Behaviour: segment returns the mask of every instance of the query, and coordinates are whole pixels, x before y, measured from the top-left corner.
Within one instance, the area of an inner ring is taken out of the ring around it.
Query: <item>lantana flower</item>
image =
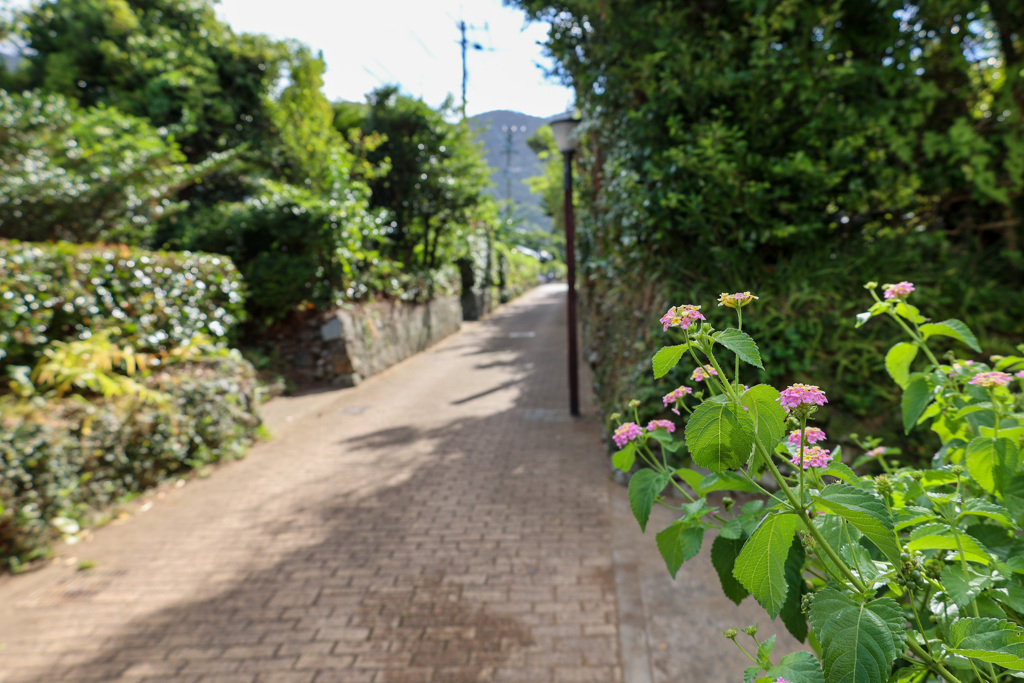
[[[696,368],[691,375],[691,380],[698,382],[704,381],[708,376],[717,376],[717,371],[709,364]]]
[[[969,384],[989,388],[1000,386],[1004,386],[1008,384],[1012,381],[1012,377],[1006,373],[992,371],[994,372],[983,372],[976,375],[968,382]]]
[[[886,447],[881,446],[874,448],[868,450],[865,454],[865,456],[873,458],[878,457],[884,454],[886,450]]]
[[[1024,379],[1024,370],[1021,370],[1014,374],[1014,376],[1020,379]]]
[[[660,321],[663,325],[663,330],[666,331],[671,327],[678,327],[685,330],[693,323],[699,320],[705,320],[705,318],[699,311],[702,306],[696,305],[684,305],[670,308],[662,317]]]
[[[665,407],[675,404],[671,409],[675,414],[679,415],[680,413],[677,406],[678,402],[682,400],[686,395],[692,394],[693,390],[691,387],[685,386],[681,386],[663,397],[663,403]]]
[[[782,391],[778,400],[783,408],[792,413],[809,412],[815,407],[823,405],[828,402],[825,394],[818,386],[797,383]]]
[[[804,431],[803,435],[807,444],[814,444],[823,441],[827,438],[824,431],[815,427],[807,427]],[[788,437],[788,444],[795,447],[799,447],[801,443],[801,434],[800,430],[792,430]]]
[[[803,469],[806,470],[812,467],[824,468],[828,466],[833,460],[830,450],[817,446],[812,446],[805,449],[803,453]],[[798,453],[791,457],[790,463],[795,467],[799,467],[801,462],[801,455]]]
[[[722,293],[719,297],[719,306],[724,306],[736,309],[746,306],[759,298],[753,295],[748,291],[736,293]]]
[[[645,429],[649,432],[659,429],[663,429],[672,434],[676,430],[676,426],[672,421],[664,419],[651,420]]]
[[[884,299],[889,300],[889,299],[904,300],[915,290],[913,283],[905,281],[894,284],[884,284]]]
[[[774,683],[788,683],[790,682],[781,677],[778,677],[775,681]]]
[[[626,422],[618,427],[613,434],[613,440],[620,449],[624,447],[631,441],[635,440],[642,434],[642,430],[640,426],[633,422]]]

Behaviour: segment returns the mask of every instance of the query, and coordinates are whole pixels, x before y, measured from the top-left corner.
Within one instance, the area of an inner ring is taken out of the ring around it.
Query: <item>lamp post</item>
[[[567,302],[568,358],[570,402],[570,414],[579,417],[578,365],[577,352],[577,323],[575,257],[575,239],[572,173],[572,160],[578,144],[575,132],[580,120],[569,117],[549,122],[556,144],[564,159],[564,208],[566,253],[568,288]]]

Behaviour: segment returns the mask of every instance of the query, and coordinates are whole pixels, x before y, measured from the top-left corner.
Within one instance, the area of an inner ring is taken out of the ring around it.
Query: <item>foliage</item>
[[[154,127],[165,127],[180,143],[188,160],[194,162],[266,135],[270,122],[264,104],[287,53],[287,46],[263,36],[237,35],[216,18],[212,3],[205,0],[41,0],[20,14],[21,34],[32,56],[16,74],[0,75],[0,84],[12,89],[37,88],[75,100],[88,107],[104,104],[132,116],[147,118]]]
[[[81,392],[61,398],[46,393],[42,381],[34,396],[17,399],[11,396],[0,399],[0,560],[15,570],[49,553],[49,543],[61,535],[74,542],[77,531],[118,500],[151,487],[172,476],[214,462],[241,457],[260,423],[255,411],[259,401],[256,377],[250,365],[234,352],[208,350],[169,354],[155,371],[105,396],[83,401]],[[164,397],[157,403],[145,400],[147,395]],[[96,344],[95,338],[77,345]]]
[[[616,431],[615,467],[628,472],[636,461],[646,466],[631,479],[628,498],[642,530],[655,503],[677,509],[682,516],[657,535],[657,544],[672,575],[699,551],[706,531],[717,531],[711,555],[725,594],[738,603],[751,594],[773,619],[780,615],[789,632],[815,650],[786,656],[776,665],[772,658],[773,641],[757,642],[755,626],[744,630],[758,646],[744,680],[882,683],[889,681],[996,682],[1024,669],[1024,589],[1021,526],[1024,522],[1024,423],[1024,355],[992,356],[989,364],[950,353],[942,361],[934,345],[941,340],[981,353],[975,334],[960,319],[930,320],[907,299],[915,286],[906,282],[885,286],[884,299],[868,284],[874,304],[857,318],[858,327],[881,315],[893,320],[908,340],[896,343],[885,357],[885,367],[902,392],[902,414],[906,432],[927,425],[939,443],[928,467],[898,466],[886,458],[895,450],[878,445],[851,462],[855,468],[876,461],[884,475],[858,475],[843,460],[842,448],[824,449],[809,420],[830,398],[818,387],[798,383],[780,392],[768,384],[743,384],[746,367],[760,368],[766,354],[744,330],[744,308],[723,294],[719,301],[737,312],[738,326],[719,330],[706,322],[700,308],[661,318],[666,331],[673,326],[683,330],[682,342],[662,349],[653,360],[654,375],[663,376],[678,363],[707,369],[695,390],[665,398],[667,404],[686,413],[686,428],[677,432],[674,423],[622,424]],[[707,495],[716,490],[761,496],[740,507],[729,495],[713,506]],[[688,453],[702,469],[669,465],[668,454]],[[680,504],[664,493],[667,486],[686,502]],[[763,475],[773,482],[774,493],[762,487]],[[739,633],[732,628],[724,634],[735,641]]]
[[[465,239],[482,224],[496,222],[496,206],[482,191],[489,179],[489,172],[466,123],[452,124],[445,120],[448,105],[434,111],[421,100],[401,95],[396,88],[387,86],[370,93],[366,108],[343,106],[336,108],[336,122],[346,133],[362,113],[361,128],[363,136],[381,135],[381,144],[368,152],[367,158],[371,165],[388,167],[388,172],[370,180],[371,208],[387,210],[391,220],[385,231],[384,255],[409,268],[430,270],[465,253]]]
[[[553,133],[549,126],[543,126],[526,142],[544,164],[544,174],[527,179],[527,184],[531,192],[540,196],[541,206],[545,214],[552,219],[552,245],[564,260],[565,251],[564,240],[565,231],[564,200],[564,161],[556,146]]]
[[[106,330],[117,343],[132,346],[137,352],[165,352],[200,334],[215,340],[225,340],[244,313],[241,282],[229,258],[205,254],[152,252],[120,246],[21,243],[0,240],[0,368],[20,364],[34,364],[39,354],[50,342],[88,339]]]
[[[146,121],[103,105],[84,110],[61,96],[30,91],[19,95],[0,90],[0,197],[0,234],[8,238],[35,240],[63,239],[82,242],[99,240],[141,242],[151,233],[155,221],[181,208],[175,193],[226,160],[221,154],[198,166],[186,165],[174,139],[160,134]]]

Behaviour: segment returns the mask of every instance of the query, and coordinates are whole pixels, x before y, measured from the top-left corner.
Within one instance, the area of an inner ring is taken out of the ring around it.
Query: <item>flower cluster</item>
[[[878,446],[880,447],[873,448],[869,450],[865,453],[865,456],[874,458],[883,455],[887,449],[886,447]]]
[[[719,306],[724,306],[737,309],[747,305],[760,297],[752,295],[748,290],[744,292],[736,293],[732,294],[728,293],[722,293],[719,297]]]
[[[679,327],[685,330],[692,324],[698,320],[705,320],[705,318],[699,311],[702,306],[696,305],[683,305],[676,307],[672,307],[664,314],[660,320],[663,325],[663,330],[666,331],[671,327]]]
[[[884,299],[889,300],[889,299],[904,300],[915,290],[913,283],[905,281],[895,284],[887,284],[883,285],[884,289]]]
[[[1001,372],[981,372],[970,379],[969,384],[989,388],[993,388],[999,386],[1004,386],[1008,384],[1012,381],[1012,377],[1008,374]]]
[[[673,404],[677,404],[670,410],[679,416],[678,403],[687,395],[692,394],[693,390],[687,386],[681,386],[663,397],[663,401],[664,407],[668,407]]]
[[[704,381],[708,376],[717,376],[717,372],[710,364],[696,368],[691,375],[691,380],[698,382]]]
[[[1024,370],[1021,370],[1014,374],[1014,376],[1020,379],[1024,379]]]
[[[803,437],[807,444],[814,444],[823,441],[827,438],[823,430],[815,427],[807,427],[803,433]],[[801,434],[800,430],[792,430],[788,437],[788,444],[798,448],[801,444]]]
[[[613,439],[619,449],[623,448],[631,441],[635,440],[642,434],[642,430],[640,426],[633,422],[626,422],[618,427],[613,434]]]
[[[647,432],[652,432],[658,429],[663,429],[672,434],[676,429],[675,424],[669,420],[663,419],[657,419],[650,421],[646,428]]]
[[[822,468],[826,467],[832,462],[833,458],[830,450],[817,446],[812,446],[804,450],[802,459],[804,470],[814,467]],[[799,467],[801,463],[801,455],[798,453],[791,457],[790,463],[795,467]]]
[[[817,406],[823,405],[828,402],[825,394],[818,386],[797,383],[782,391],[778,400],[783,408],[790,412],[807,412]]]

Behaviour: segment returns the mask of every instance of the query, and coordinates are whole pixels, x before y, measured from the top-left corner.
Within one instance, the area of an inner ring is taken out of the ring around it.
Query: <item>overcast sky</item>
[[[566,111],[573,102],[572,91],[543,75],[550,63],[537,43],[546,40],[547,24],[527,23],[525,12],[502,6],[501,0],[220,0],[216,13],[237,32],[264,33],[277,38],[294,38],[322,52],[326,61],[325,92],[330,99],[363,101],[365,94],[381,84],[398,84],[404,93],[422,98],[436,108],[451,93],[457,104],[461,96],[462,64],[458,21],[466,21],[468,41],[485,49],[468,49],[467,111],[470,116],[491,110],[506,109],[546,117]],[[0,0],[0,7],[27,6],[30,0]]]

